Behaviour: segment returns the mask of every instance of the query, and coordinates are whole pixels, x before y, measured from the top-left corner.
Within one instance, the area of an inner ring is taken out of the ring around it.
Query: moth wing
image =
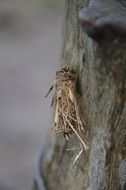
[[[73,101],[74,103],[74,95],[71,89],[69,87],[69,97],[72,103]]]

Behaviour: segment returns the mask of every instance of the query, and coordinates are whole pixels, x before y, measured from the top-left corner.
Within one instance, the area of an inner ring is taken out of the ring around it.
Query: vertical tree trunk
[[[75,165],[72,164],[74,158],[77,153],[76,151],[66,151],[67,148],[73,146],[75,142],[75,138],[74,134],[71,141],[67,143],[62,136],[55,138],[50,137],[49,141],[45,150],[42,154],[39,165],[38,173],[39,177],[35,175],[34,185],[34,189],[40,190],[41,188],[40,182],[42,177],[47,190],[118,190],[126,190],[126,52],[125,27],[126,18],[122,11],[126,10],[126,5],[124,1],[110,0],[103,1],[97,0],[88,1],[82,0],[66,0],[65,14],[63,47],[61,61],[61,66],[76,66],[78,69],[78,83],[77,89],[81,96],[81,101],[83,117],[86,123],[88,135],[83,135],[83,137],[89,145],[89,150],[84,152],[83,154]],[[79,12],[82,8],[85,8],[83,14],[80,14],[82,25],[89,36],[95,39],[98,43],[94,41],[83,32],[78,18]],[[101,27],[97,29],[96,16],[103,19],[100,20]],[[113,31],[115,34],[114,38],[110,41],[109,34],[112,38]],[[118,17],[120,11],[123,18]],[[115,16],[108,16],[108,13],[110,13]],[[119,21],[116,24],[115,20]],[[119,32],[121,26],[121,32]]]

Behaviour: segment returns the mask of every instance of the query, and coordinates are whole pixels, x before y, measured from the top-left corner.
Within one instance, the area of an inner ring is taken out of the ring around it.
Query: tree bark
[[[41,156],[38,169],[38,173],[35,176],[33,190],[42,190],[41,179],[43,179],[45,186],[47,190],[126,190],[126,42],[125,38],[126,20],[125,14],[126,8],[126,3],[122,0],[93,0],[89,1],[81,0],[66,0],[65,10],[63,47],[60,66],[62,67],[67,66],[72,67],[74,66],[78,68],[78,77],[77,90],[81,97],[82,113],[86,126],[87,134],[82,136],[89,146],[89,150],[84,152],[74,166],[72,163],[77,153],[76,151],[66,151],[66,149],[75,145],[75,137],[73,134],[71,141],[67,143],[61,135],[54,139],[50,134],[49,136],[49,140],[45,149]],[[84,33],[80,25],[81,24],[84,29],[86,33]],[[115,33],[113,38],[111,33]],[[83,7],[83,10],[79,13],[79,12]],[[100,22],[96,22],[99,18]],[[96,23],[100,23],[100,29],[98,24]]]

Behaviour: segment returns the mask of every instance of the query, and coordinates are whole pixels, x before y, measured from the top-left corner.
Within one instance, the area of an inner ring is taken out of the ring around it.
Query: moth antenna
[[[49,95],[53,88],[53,85],[52,85],[47,93],[44,97],[47,97]]]

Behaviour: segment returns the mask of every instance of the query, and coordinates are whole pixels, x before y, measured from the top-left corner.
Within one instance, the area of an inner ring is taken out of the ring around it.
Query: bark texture
[[[80,26],[78,15],[80,10],[84,8],[80,14],[83,12],[83,21],[85,18],[85,10],[92,10],[90,14],[88,11],[88,19],[90,15],[93,21],[90,23],[95,23],[96,19],[94,19],[96,13],[92,7],[97,7],[97,13],[99,18],[101,18],[100,14],[105,16],[110,11],[116,9],[116,13],[120,14],[120,9],[126,10],[126,5],[125,1],[120,0],[101,0],[88,1],[80,0],[66,0],[63,45],[61,61],[61,66],[74,66],[78,68],[78,79],[77,90],[81,97],[82,113],[87,126],[86,129],[87,133],[82,136],[90,147],[88,151],[84,152],[78,162],[74,166],[72,163],[77,153],[76,151],[66,151],[67,148],[73,147],[76,142],[74,134],[69,143],[66,143],[63,137],[53,138],[50,134],[47,146],[41,156],[38,169],[38,172],[35,177],[33,190],[42,190],[41,179],[43,179],[45,186],[47,190],[122,190],[126,190],[126,42],[120,33],[116,33],[112,41],[105,36],[104,40],[100,41],[95,38],[98,43],[94,41],[85,34]],[[110,18],[112,24],[114,22],[114,28],[118,28],[120,22],[115,13],[113,18],[118,19],[117,26],[115,20],[112,22],[111,15]],[[126,29],[125,23],[121,18],[121,25],[124,30]],[[88,34],[87,25],[82,25]],[[112,35],[112,30],[108,30],[107,35]],[[99,33],[99,30],[95,30],[95,34]],[[104,26],[103,28],[100,32],[104,32]],[[105,29],[109,25],[104,25]],[[94,36],[90,35],[90,37],[94,38]],[[106,23],[105,19],[102,20]],[[92,25],[94,28],[95,24]]]

